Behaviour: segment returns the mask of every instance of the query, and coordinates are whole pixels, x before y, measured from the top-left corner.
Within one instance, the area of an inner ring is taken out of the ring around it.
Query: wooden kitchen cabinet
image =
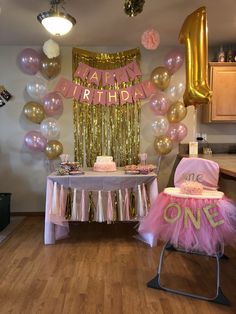
[[[203,112],[203,122],[207,123],[212,122],[236,122],[236,63],[228,63],[226,62],[222,63],[214,62],[210,62],[209,65],[209,76],[210,87],[213,92],[211,103],[208,105],[203,105],[202,114]]]

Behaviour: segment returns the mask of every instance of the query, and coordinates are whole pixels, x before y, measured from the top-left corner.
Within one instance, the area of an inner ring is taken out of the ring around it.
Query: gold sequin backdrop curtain
[[[97,155],[108,155],[113,156],[118,166],[135,163],[138,161],[138,156],[140,145],[140,101],[129,103],[122,105],[114,105],[106,106],[98,104],[94,105],[79,102],[75,100],[73,108],[74,116],[74,148],[75,160],[80,162],[82,166],[92,167]],[[84,50],[77,48],[73,48],[72,54],[73,60],[73,74],[77,68],[80,61],[92,67],[100,69],[114,69],[124,66],[134,60],[140,62],[140,52],[138,48],[126,51],[114,53],[97,53]],[[98,89],[117,89],[131,86],[140,82],[139,77],[127,83],[123,83],[118,86],[103,87],[99,85]],[[98,87],[83,81],[78,78],[73,77],[74,82],[87,87]]]

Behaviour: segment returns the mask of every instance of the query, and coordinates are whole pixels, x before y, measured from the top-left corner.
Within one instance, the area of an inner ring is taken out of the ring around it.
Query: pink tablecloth
[[[65,204],[64,190],[70,188],[74,191],[74,202],[76,205],[76,194],[82,199],[85,192],[97,192],[98,197],[97,202],[97,206],[101,206],[102,201],[100,200],[101,196],[106,194],[108,204],[111,196],[111,192],[117,191],[120,198],[124,200],[128,189],[132,189],[137,194],[137,202],[143,203],[143,191],[144,184],[148,187],[147,191],[151,206],[158,195],[157,179],[156,174],[152,173],[145,175],[126,175],[123,170],[119,170],[112,173],[100,173],[86,170],[85,175],[73,176],[57,176],[53,174],[47,177],[47,183],[45,216],[45,227],[44,240],[45,244],[54,244],[57,239],[61,239],[67,237],[69,232],[69,225],[68,220],[65,219],[62,208]],[[76,215],[72,215],[70,221],[86,221],[86,216],[82,218]],[[105,218],[105,219],[109,219],[109,212]],[[88,207],[85,201],[85,207]],[[128,220],[124,218],[119,220]],[[98,216],[98,221],[101,221]]]

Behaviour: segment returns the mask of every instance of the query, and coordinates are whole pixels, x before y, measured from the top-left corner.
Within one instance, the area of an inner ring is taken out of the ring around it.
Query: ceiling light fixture
[[[38,21],[44,26],[47,31],[53,35],[60,36],[67,34],[76,23],[76,19],[70,15],[66,13],[65,9],[62,5],[66,2],[62,0],[51,0],[50,2],[51,6],[50,10],[45,12],[40,13],[37,17]]]

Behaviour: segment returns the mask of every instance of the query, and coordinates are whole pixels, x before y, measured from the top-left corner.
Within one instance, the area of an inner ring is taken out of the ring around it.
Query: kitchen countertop
[[[210,155],[202,154],[198,154],[197,158],[198,157],[210,160],[217,162],[220,168],[220,172],[229,176],[236,178],[236,154],[229,154],[225,153],[227,154],[214,154]],[[180,155],[183,157],[190,156],[188,155]]]

